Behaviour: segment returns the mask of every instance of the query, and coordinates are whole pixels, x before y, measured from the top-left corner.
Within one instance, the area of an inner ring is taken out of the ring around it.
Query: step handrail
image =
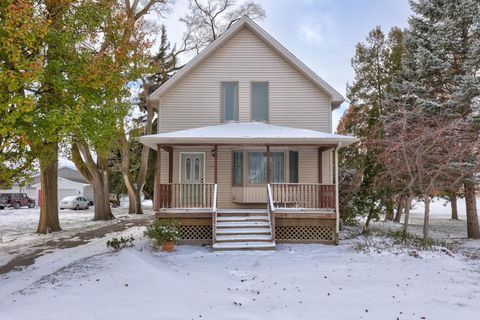
[[[267,194],[268,200],[267,209],[268,213],[269,221],[271,228],[272,241],[275,241],[275,206],[273,200],[272,191],[270,183],[268,184],[267,185]]]
[[[216,240],[216,233],[217,215],[217,210],[218,212],[217,205],[217,189],[218,187],[216,183],[214,185],[212,199],[212,245],[215,244]]]

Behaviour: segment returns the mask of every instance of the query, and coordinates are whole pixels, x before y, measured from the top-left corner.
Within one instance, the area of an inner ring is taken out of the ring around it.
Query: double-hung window
[[[238,87],[238,82],[221,82],[221,93],[222,115],[222,121],[226,122],[231,121],[239,121],[239,103],[238,98],[239,94]]]
[[[252,121],[268,121],[269,119],[268,104],[269,106],[269,91],[268,82],[252,82],[251,85],[251,115]]]

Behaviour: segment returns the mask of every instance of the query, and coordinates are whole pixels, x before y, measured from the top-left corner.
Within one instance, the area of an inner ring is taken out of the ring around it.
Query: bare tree
[[[471,165],[472,152],[478,158],[479,141],[471,139],[472,130],[476,129],[467,119],[449,119],[440,115],[432,114],[416,106],[407,108],[397,104],[395,110],[384,121],[385,138],[376,142],[384,148],[381,157],[386,168],[386,173],[397,188],[401,187],[407,199],[416,194],[421,196],[425,204],[423,236],[424,234],[424,242],[428,241],[430,206],[431,197],[450,185],[459,183],[479,170],[478,166]],[[409,209],[406,213],[404,226],[406,234]]]
[[[265,16],[265,11],[260,5],[252,1],[247,1],[239,5],[236,0],[209,0],[205,1],[193,0],[189,0],[189,13],[184,17],[180,19],[186,26],[186,31],[183,40],[183,47],[192,50],[200,51],[214,41],[228,30],[232,25],[246,15],[253,20],[262,20]]]

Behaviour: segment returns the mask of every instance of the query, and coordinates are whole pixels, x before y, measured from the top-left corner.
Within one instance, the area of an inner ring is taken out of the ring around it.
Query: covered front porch
[[[321,242],[336,243],[339,225],[338,196],[338,148],[356,141],[351,137],[328,134],[310,130],[289,128],[261,123],[230,123],[221,125],[159,134],[141,137],[141,142],[155,149],[159,155],[156,165],[154,207],[158,219],[180,219],[183,243],[215,243],[219,224],[224,222],[252,221],[252,226],[269,225],[271,241],[280,242]]]

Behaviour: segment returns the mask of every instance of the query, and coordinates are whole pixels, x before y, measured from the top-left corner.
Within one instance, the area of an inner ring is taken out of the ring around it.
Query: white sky
[[[262,0],[257,0],[267,12],[264,21],[257,22],[263,28],[344,96],[347,82],[352,82],[354,75],[350,62],[354,54],[356,44],[364,40],[369,31],[379,24],[386,33],[393,26],[406,27],[408,18],[412,14],[407,0]],[[186,13],[188,0],[177,0],[166,20],[156,22],[165,23],[169,40],[173,43],[180,40],[183,32],[183,26],[179,19]],[[334,129],[337,124],[347,105],[345,102],[333,115]]]

